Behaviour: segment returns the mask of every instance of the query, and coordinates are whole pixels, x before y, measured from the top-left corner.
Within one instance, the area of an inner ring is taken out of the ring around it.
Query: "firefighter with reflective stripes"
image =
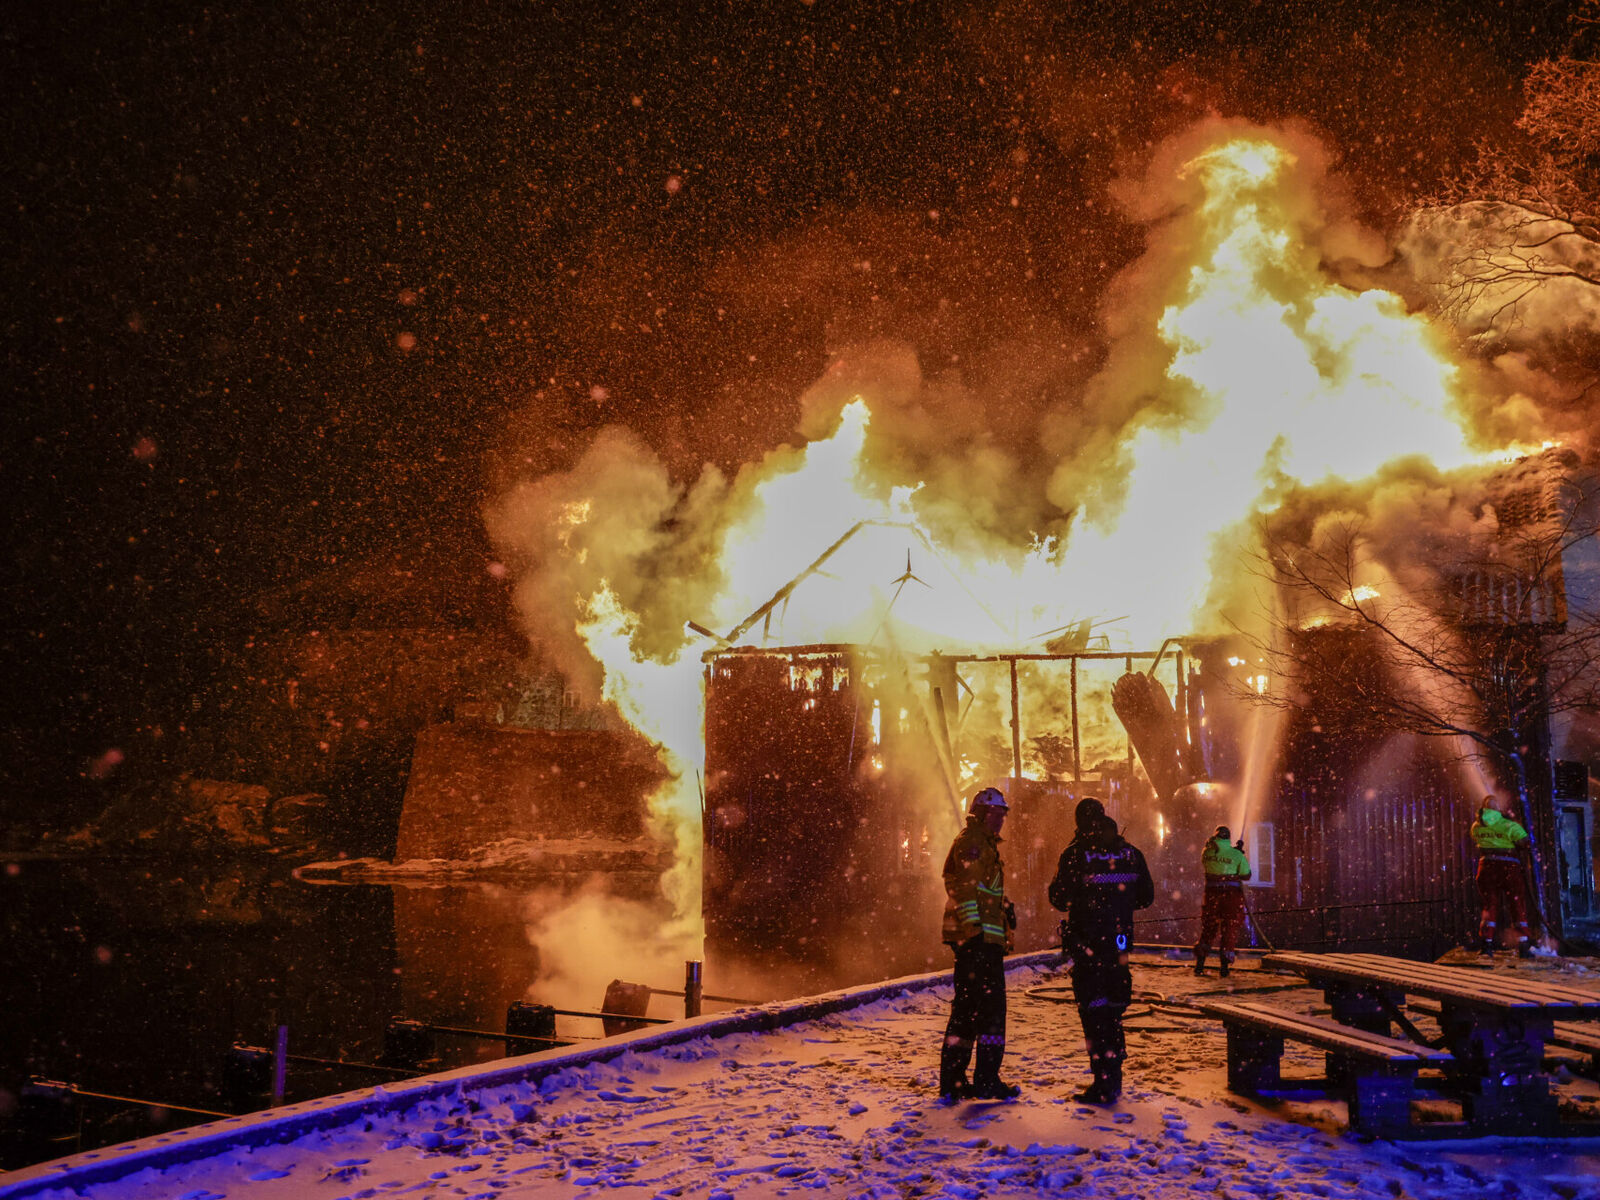
[[[1243,851],[1243,840],[1230,844],[1228,826],[1217,826],[1203,851],[1201,859],[1205,882],[1200,935],[1194,949],[1195,975],[1203,975],[1207,955],[1212,942],[1220,936],[1219,955],[1219,976],[1228,977],[1235,954],[1237,935],[1243,912],[1243,884],[1251,878],[1250,862]]]
[[[1498,918],[1508,917],[1517,936],[1517,954],[1522,957],[1531,957],[1532,950],[1527,919],[1527,896],[1524,879],[1523,855],[1530,847],[1529,835],[1523,827],[1498,810],[1496,796],[1491,794],[1484,797],[1478,816],[1470,831],[1478,856],[1476,879],[1482,905],[1479,932],[1481,954],[1492,956],[1498,937]]]
[[[955,958],[955,995],[941,1053],[939,1094],[946,1103],[968,1098],[1012,1099],[1021,1091],[1000,1078],[999,1071],[1005,1049],[1007,1019],[1004,962],[1016,921],[1013,905],[1005,898],[1004,869],[999,853],[1000,833],[1008,808],[1004,795],[995,788],[984,788],[973,797],[964,829],[956,837],[944,864],[943,878],[947,896],[943,925],[943,941],[953,947]],[[966,1074],[976,1042],[976,1064],[970,1084]]]
[[[1126,1053],[1122,1017],[1132,997],[1132,978],[1128,963],[1133,934],[1133,913],[1154,903],[1153,882],[1142,853],[1123,839],[1098,798],[1084,797],[1075,810],[1076,836],[1063,852],[1048,892],[1052,906],[1069,914],[1063,924],[1063,953],[1071,962],[1070,973],[1094,1083],[1076,1096],[1077,1100],[1098,1104],[1114,1103],[1122,1091],[1122,1063]]]

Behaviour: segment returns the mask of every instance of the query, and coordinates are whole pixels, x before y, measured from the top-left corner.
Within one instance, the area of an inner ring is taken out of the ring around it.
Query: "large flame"
[[[1213,623],[1205,605],[1214,592],[1217,540],[1272,502],[1286,484],[1363,479],[1393,459],[1421,455],[1446,468],[1479,461],[1456,418],[1457,371],[1422,318],[1406,314],[1399,298],[1381,290],[1354,292],[1328,278],[1296,212],[1295,154],[1265,138],[1243,138],[1207,150],[1183,167],[1201,186],[1204,199],[1185,216],[1194,250],[1180,300],[1165,309],[1158,330],[1172,357],[1165,373],[1177,403],[1155,409],[1180,416],[1141,424],[1128,434],[1126,458],[1133,463],[1122,508],[1111,524],[1077,530],[1062,560],[1065,578],[1094,581],[1097,591],[1087,608],[1130,613],[1128,628],[1135,641],[1151,642]]]
[[[1169,298],[1147,340],[1166,354],[1164,375],[1111,442],[1095,441],[1097,460],[1073,465],[1119,502],[1090,508],[1082,498],[1064,509],[1031,545],[1009,544],[979,525],[953,526],[945,503],[938,529],[922,522],[934,485],[873,470],[871,388],[842,407],[832,436],[771,453],[723,490],[700,571],[704,606],[690,617],[724,635],[779,597],[739,640],[788,644],[871,641],[889,631],[902,650],[1020,649],[1043,632],[1087,617],[1118,618],[1105,632],[1118,646],[1149,649],[1165,638],[1220,627],[1220,607],[1255,516],[1271,510],[1288,487],[1364,480],[1395,460],[1420,455],[1445,470],[1483,461],[1463,427],[1460,373],[1427,323],[1386,290],[1356,290],[1331,278],[1315,240],[1325,214],[1287,139],[1256,132],[1200,147],[1168,183],[1191,197],[1157,236],[1182,250],[1179,275],[1157,281]],[[630,610],[610,578],[582,592],[579,632],[605,675],[606,696],[657,745],[674,780],[655,800],[656,815],[678,831],[682,862],[673,894],[681,913],[696,912],[703,709],[699,655],[708,643],[680,638],[669,652],[641,650],[639,632],[654,591],[633,587],[637,610]],[[595,517],[590,497],[576,496],[559,509],[559,552],[581,554],[572,530]],[[780,592],[810,564],[817,565],[787,596]]]

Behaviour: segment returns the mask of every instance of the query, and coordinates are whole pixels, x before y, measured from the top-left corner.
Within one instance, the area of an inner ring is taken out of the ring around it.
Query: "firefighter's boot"
[[[1112,1058],[1107,1061],[1104,1070],[1104,1088],[1107,1103],[1113,1103],[1119,1099],[1122,1092],[1123,1083],[1122,1076],[1122,1060],[1118,1058]]]
[[[1533,957],[1533,946],[1531,940],[1524,934],[1518,944],[1516,952],[1518,957],[1524,959],[1528,959]]]
[[[971,1092],[972,1098],[995,1100],[1008,1100],[1016,1098],[1020,1093],[1020,1088],[1001,1079],[999,1075],[1000,1066],[1004,1056],[1005,1044],[1003,1037],[984,1036],[979,1038]]]
[[[1094,1076],[1093,1084],[1073,1097],[1080,1102],[1097,1105],[1113,1103],[1120,1096],[1122,1084],[1120,1059],[1105,1055],[1091,1055],[1091,1066]]]
[[[1229,977],[1232,960],[1232,956],[1224,952],[1219,959],[1219,977],[1225,978]]]
[[[1193,952],[1195,961],[1193,972],[1196,976],[1203,976],[1205,973],[1205,965],[1207,953],[1204,948],[1196,947]]]
[[[967,1067],[972,1055],[972,1042],[947,1037],[941,1050],[939,1090],[941,1101],[951,1103],[971,1097],[971,1087],[967,1077]]]

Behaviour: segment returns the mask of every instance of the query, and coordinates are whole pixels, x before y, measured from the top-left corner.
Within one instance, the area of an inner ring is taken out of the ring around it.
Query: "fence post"
[[[701,1016],[703,992],[702,964],[701,960],[685,960],[685,979],[684,994],[686,1019]]]
[[[505,1028],[507,1034],[543,1039],[546,1046],[530,1046],[526,1043],[508,1038],[506,1042],[506,1056],[525,1055],[554,1045],[556,1036],[556,1015],[552,1006],[523,1001],[513,1001],[507,1008]]]
[[[288,1037],[288,1025],[278,1025],[276,1032],[272,1077],[272,1103],[274,1107],[283,1105],[285,1099]]]

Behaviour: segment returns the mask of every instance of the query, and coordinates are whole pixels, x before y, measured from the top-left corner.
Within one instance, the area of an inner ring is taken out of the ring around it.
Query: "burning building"
[[[1147,855],[1158,883],[1157,904],[1136,922],[1144,941],[1187,946],[1196,936],[1201,894],[1200,850],[1215,825],[1228,824],[1244,841],[1255,870],[1249,907],[1255,944],[1435,953],[1473,938],[1477,921],[1474,860],[1466,833],[1482,794],[1463,785],[1463,763],[1452,743],[1335,710],[1316,716],[1321,692],[1390,686],[1376,637],[1360,632],[1320,628],[1307,633],[1325,670],[1299,682],[1311,692],[1287,714],[1270,705],[1264,664],[1235,639],[1196,640],[1150,653],[901,656],[850,645],[726,648],[705,654],[706,750],[704,905],[707,956],[720,971],[819,986],[944,965],[938,939],[942,857],[961,821],[965,797],[955,781],[970,743],[994,734],[967,723],[960,700],[968,674],[996,668],[1016,685],[1019,664],[1069,677],[1070,770],[1057,778],[1022,759],[1022,712],[1045,712],[1012,691],[1012,770],[980,777],[1008,792],[1013,810],[1004,835],[1009,890],[1019,909],[1018,947],[1034,950],[1054,943],[1057,916],[1044,899],[1058,856],[1072,836],[1074,805],[1095,794]],[[1544,909],[1548,923],[1588,913],[1592,898],[1589,803],[1572,778],[1582,767],[1551,758],[1547,711],[1524,713],[1527,778],[1520,789],[1542,868],[1551,872]],[[1086,766],[1077,753],[1087,715],[1078,705],[1079,682],[1109,664],[1123,672],[1109,691],[1127,735],[1124,754]],[[1154,718],[1128,695],[1158,696]],[[1516,784],[1490,780],[1502,796],[1518,797]]]
[[[1118,652],[1057,643],[1051,652],[911,654],[869,645],[733,646],[829,556],[825,555],[704,657],[706,709],[704,906],[708,955],[821,984],[938,964],[939,865],[973,789],[992,782],[1013,799],[1006,852],[1024,947],[1051,943],[1056,922],[1043,897],[1079,797],[1095,793],[1147,854],[1159,882],[1157,905],[1138,922],[1147,941],[1187,944],[1196,934],[1201,886],[1199,851],[1216,824],[1230,825],[1253,860],[1251,935],[1261,943],[1435,953],[1472,939],[1476,926],[1475,862],[1466,832],[1485,792],[1496,792],[1533,833],[1536,906],[1548,931],[1591,911],[1593,887],[1590,813],[1583,766],[1556,758],[1551,715],[1588,704],[1594,635],[1593,615],[1569,613],[1566,578],[1587,578],[1596,547],[1574,456],[1552,452],[1515,462],[1472,487],[1480,504],[1496,511],[1482,558],[1448,559],[1432,568],[1433,593],[1389,577],[1384,597],[1351,544],[1281,572],[1274,636],[1170,639],[1154,652]],[[1108,709],[1124,735],[1120,753],[1106,755]]]
[[[1517,497],[1490,494],[1505,465],[1576,428],[1522,389],[1535,374],[1474,365],[1438,324],[1377,282],[1391,251],[1337,202],[1324,149],[1305,136],[1224,122],[1195,128],[1160,147],[1121,201],[1145,228],[1146,250],[1107,293],[1104,361],[1066,402],[1041,413],[1031,447],[1005,446],[987,434],[978,387],[878,343],[844,347],[800,404],[802,443],[683,483],[630,431],[607,430],[566,470],[509,486],[489,517],[532,634],[572,678],[589,684],[657,745],[670,782],[651,799],[655,818],[676,837],[679,869],[669,893],[680,916],[704,917],[709,956],[741,954],[821,979],[937,959],[937,868],[967,795],[995,782],[1014,800],[1006,854],[1031,945],[1050,941],[1053,913],[1036,908],[1080,794],[1101,794],[1164,881],[1145,928],[1152,941],[1192,938],[1200,840],[1218,822],[1241,828],[1258,867],[1253,907],[1259,936],[1305,943],[1424,945],[1451,937],[1471,915],[1463,811],[1488,790],[1513,789],[1547,812],[1527,815],[1554,863],[1559,748],[1590,736],[1586,717],[1547,734],[1558,708],[1582,710],[1581,688],[1545,702],[1574,676],[1548,656],[1561,631],[1576,663],[1585,643],[1549,615],[1568,578],[1519,593]],[[1473,679],[1404,666],[1383,623],[1414,646],[1539,648],[1517,671]],[[1340,529],[1353,530],[1350,579],[1295,589],[1285,567],[1314,565]],[[1517,712],[1484,709],[1493,679],[1516,680]],[[1434,726],[1398,715],[1418,696],[1442,698]],[[1587,826],[1578,818],[1568,838],[1576,862]],[[1565,873],[1579,897],[1586,864]]]
[[[1133,812],[1148,789],[1128,750],[1108,761],[1085,762],[1080,752],[1088,714],[1078,708],[1079,683],[1153,654],[1082,653],[907,655],[865,645],[815,645],[799,647],[730,647],[705,654],[707,782],[704,815],[704,904],[707,955],[740,975],[751,967],[817,985],[943,965],[945,955],[937,937],[945,895],[940,881],[943,857],[964,819],[967,798],[981,779],[997,781],[1011,798],[1005,850],[1022,945],[1049,945],[1057,922],[1043,895],[1071,832],[1073,806],[1082,794],[1106,797],[1112,810]],[[1023,678],[1046,688],[1064,678],[1068,705],[1058,714],[1067,733],[1029,737],[1031,763],[1067,745],[1067,759],[1041,768],[1042,780],[1024,775]],[[975,756],[1002,731],[973,715],[978,691],[996,684],[1010,700],[1005,774],[985,771]]]

